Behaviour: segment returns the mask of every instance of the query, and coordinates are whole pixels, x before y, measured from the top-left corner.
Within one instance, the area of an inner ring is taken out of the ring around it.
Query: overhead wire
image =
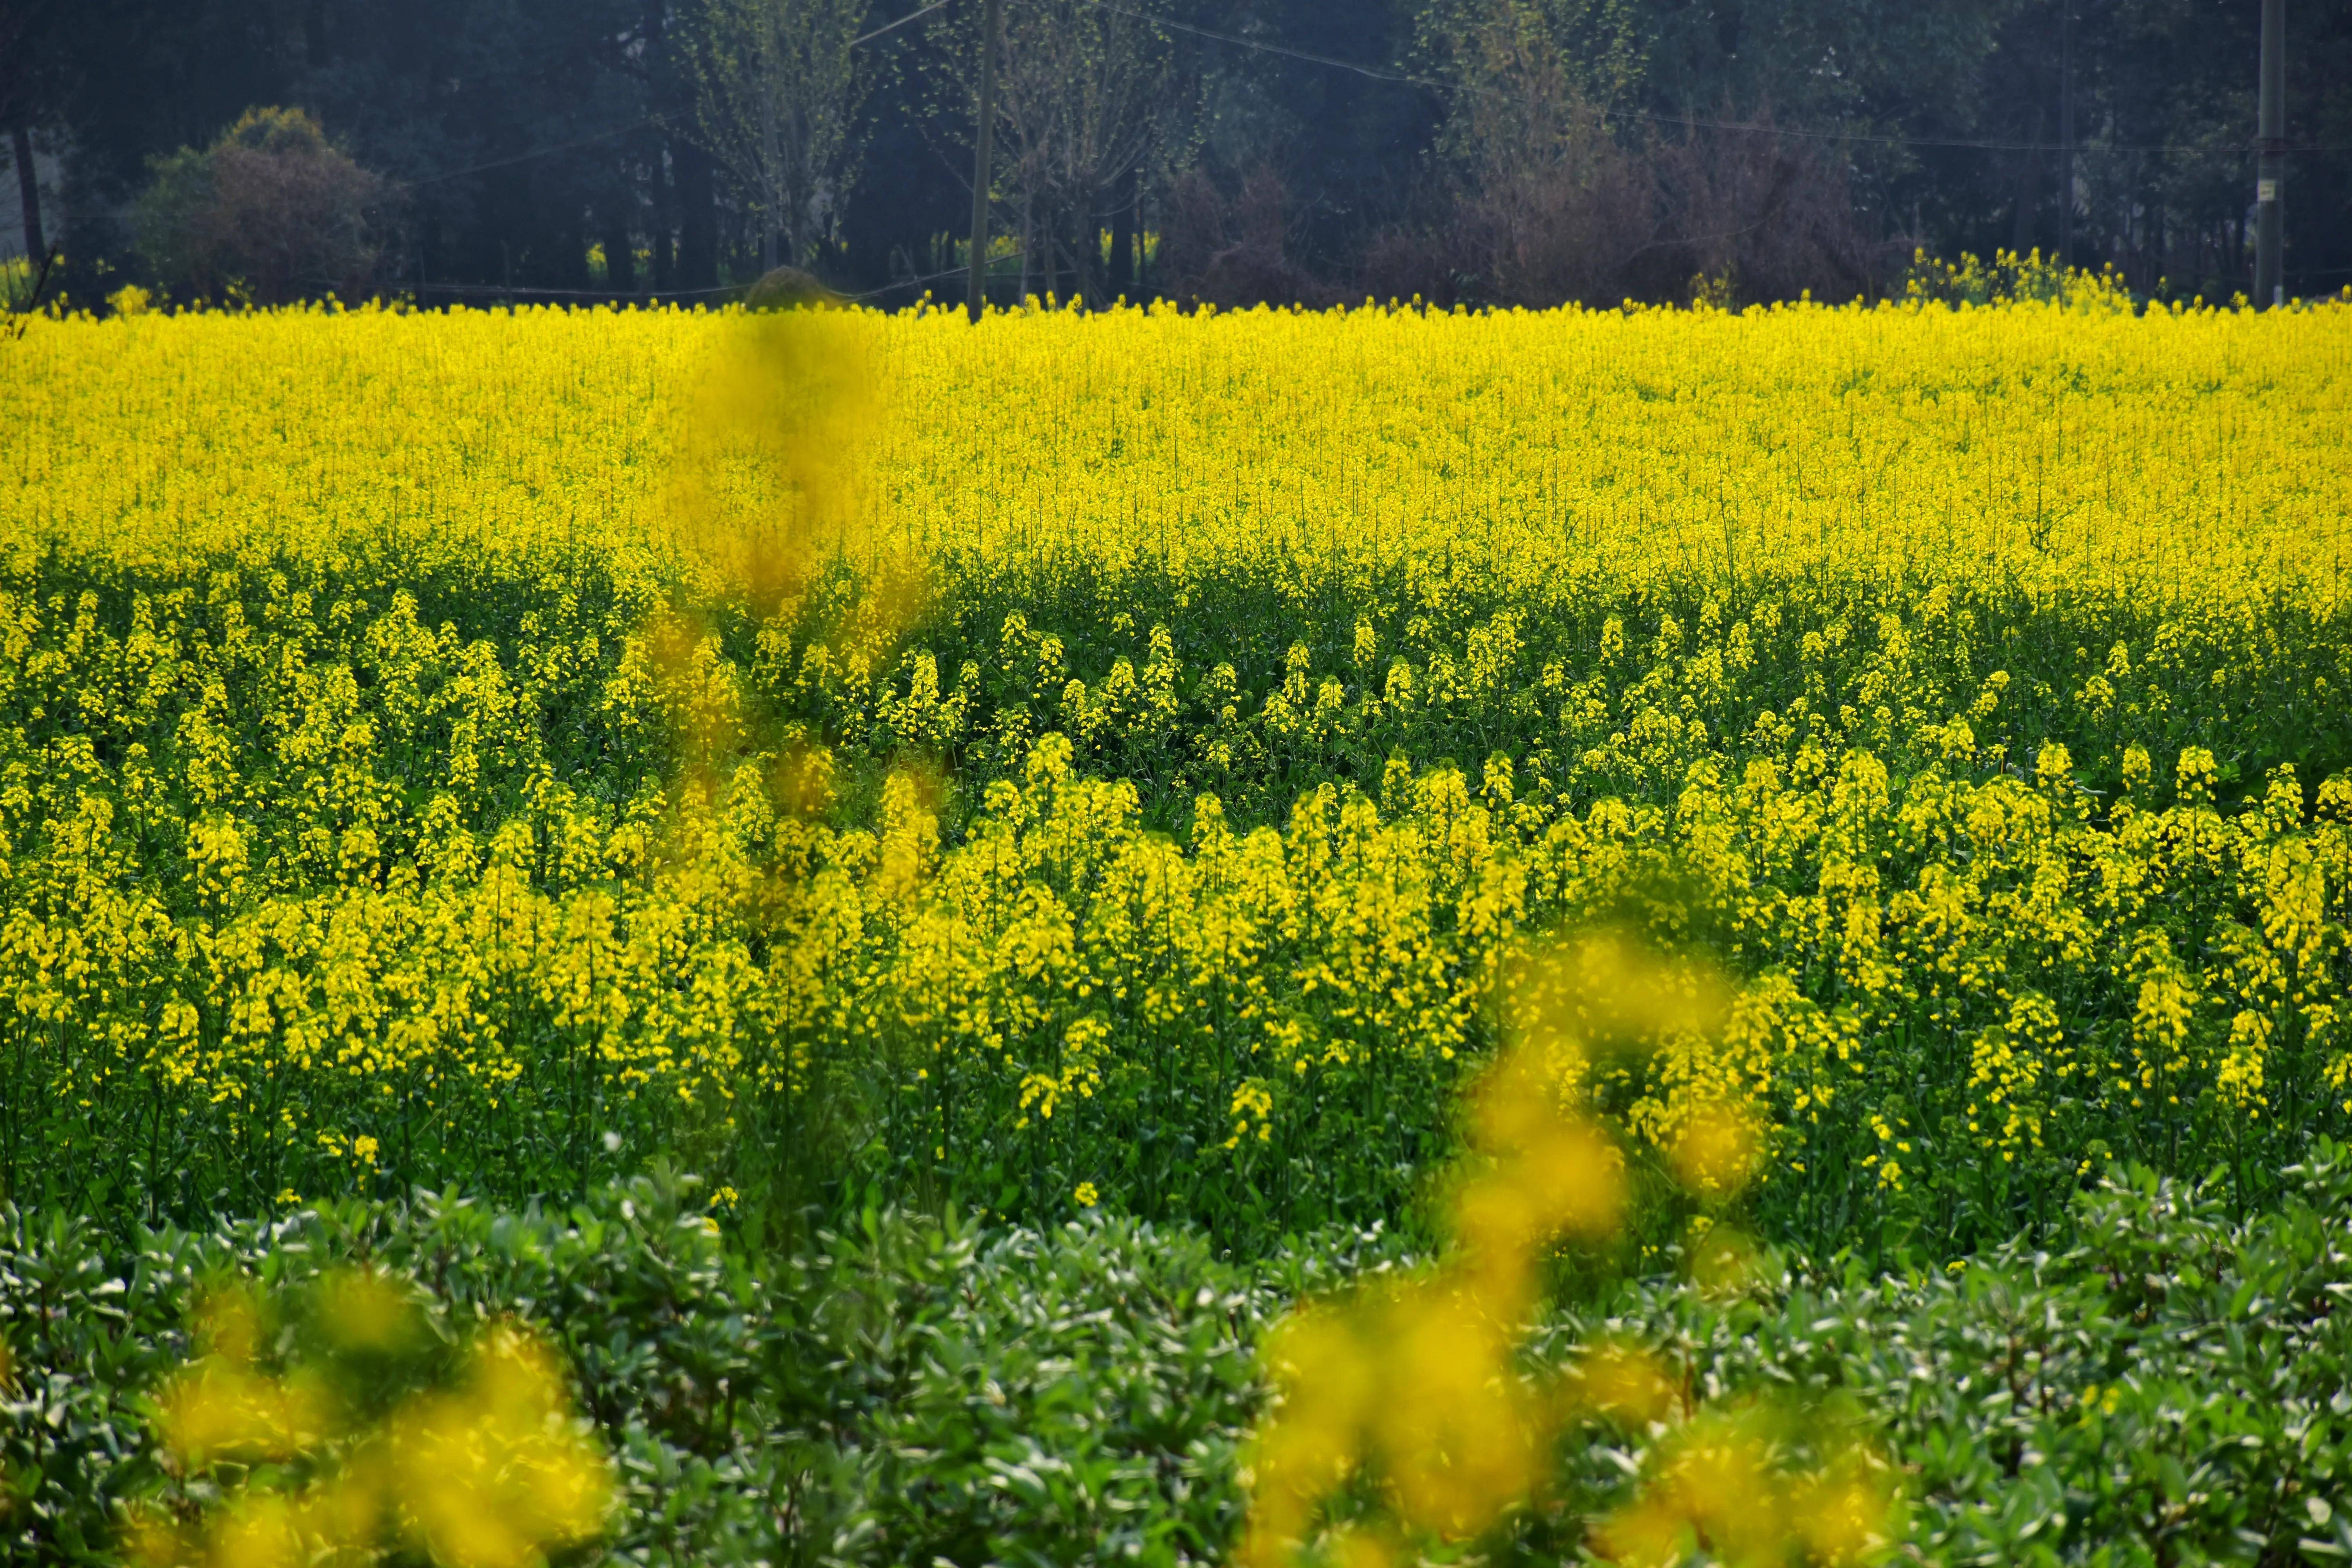
[[[586,137],[509,156],[407,180],[404,182],[411,186],[427,184],[513,165],[613,140],[637,131],[666,122],[669,117],[663,113],[655,113],[621,126]]]
[[[2083,142],[2069,145],[2041,141],[1924,136],[1744,122],[1619,109],[1599,109],[1600,119],[1731,134],[1773,135],[1824,142],[1943,150],[2101,155],[2252,156],[2262,151],[2257,145],[2174,143],[2138,144]],[[1372,80],[1440,92],[1469,92],[1510,102],[1528,102],[1522,95],[1355,61],[1200,26],[1111,0],[1077,0],[1081,4],[1209,41],[1352,74]],[[409,186],[424,185],[512,166],[602,142],[667,122],[671,116],[655,112],[622,126],[575,140],[407,180]],[[945,7],[953,0],[934,1],[851,40],[848,47],[863,47]],[[2331,155],[2352,152],[2352,147],[2307,145],[2287,147],[2288,153]]]
[[[643,297],[613,289],[576,289],[519,285],[468,283],[446,283],[435,281],[419,284],[420,293],[486,295],[506,298],[523,296],[641,301],[657,303],[664,300],[691,298],[740,291],[741,286],[730,284],[688,289],[656,288]]]
[[[667,122],[670,115],[657,112],[595,134],[508,156],[405,180],[410,186],[428,184],[511,166],[609,141]],[[929,4],[850,40],[848,47],[862,47],[944,7],[952,0],[930,0]]]
[[[1756,124],[1622,110],[1599,110],[1601,118],[1732,133],[1779,135],[1808,140],[1944,149],[2055,153],[2070,150],[2063,144],[2029,141],[1906,136],[1853,131],[1825,131],[1773,124]],[[1375,80],[1444,92],[1471,92],[1512,102],[1529,102],[1521,95],[1349,60],[1201,26],[1111,0],[1077,0],[1083,4],[1194,37],[1351,73]],[[2255,145],[2145,144],[2074,143],[2074,152],[2125,154],[2252,155],[2261,150]],[[2305,146],[2287,150],[2303,153],[2352,153],[2351,147]]]
[[[849,47],[860,47],[938,10],[949,4],[950,0],[931,0],[931,3],[908,15],[877,28],[852,40]]]
[[[843,300],[853,302],[876,298],[882,295],[938,281],[950,277],[963,277],[970,271],[969,265],[953,267],[917,277],[898,279],[875,289],[857,293],[840,296]],[[986,264],[992,269],[997,262],[1004,260],[1025,259],[1028,254],[1025,247],[1017,247],[1009,251],[990,257]]]
[[[1834,143],[1999,153],[2186,156],[2252,156],[2262,151],[2255,145],[2053,143],[2040,141],[1934,137],[1742,122],[1625,110],[1598,110],[1601,121],[1619,121],[1727,134],[1769,135]],[[1528,102],[1522,95],[1355,61],[1201,26],[1112,0],[1077,0],[1080,4],[1211,42],[1348,73],[1376,81],[1446,93],[1465,91],[1512,102]],[[513,166],[603,142],[669,121],[669,114],[656,112],[593,135],[411,179],[409,186],[425,185]],[[516,289],[492,285],[433,285],[438,292],[607,298],[607,291],[540,289]],[[934,0],[851,40],[848,47],[861,47],[945,7],[951,0]],[[960,268],[891,284],[848,299],[864,299],[965,272]],[[2300,154],[2335,154],[2352,151],[2347,147],[2305,146],[2285,149]],[[679,298],[727,291],[723,289],[666,291]]]
[[[459,294],[503,298],[537,297],[657,303],[661,301],[741,292],[743,285],[732,284],[687,289],[656,288],[644,297],[610,289],[555,288],[523,285],[433,282],[420,285],[420,291],[434,294]],[[968,268],[959,266],[915,277],[899,279],[872,289],[835,297],[844,302],[856,302],[963,275]],[[1022,259],[1027,252],[1017,248],[989,258],[992,268],[998,261]]]

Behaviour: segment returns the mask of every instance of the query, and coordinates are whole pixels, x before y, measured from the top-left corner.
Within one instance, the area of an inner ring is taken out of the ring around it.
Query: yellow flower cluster
[[[744,1187],[816,1155],[1033,1213],[1097,1203],[1245,1228],[1398,1209],[1447,1141],[1447,1091],[1496,1037],[1526,942],[1558,924],[1605,921],[1711,949],[1743,983],[1722,1030],[1595,1073],[1590,1092],[1703,1203],[1741,1187],[1773,1223],[1838,1235],[1867,1215],[2004,1233],[2108,1153],[2242,1169],[2352,1112],[2341,1004],[2352,952],[2352,610],[2342,580],[2352,493],[2352,310],[2133,312],[2094,289],[2060,303],[1677,312],[1006,313],[971,329],[951,315],[317,311],[35,321],[0,363],[25,413],[0,438],[0,1183],[10,1194],[151,1215],[423,1179],[539,1192],[664,1148]]]
[[[789,428],[785,462],[824,467],[838,497],[824,542],[866,561],[893,551],[982,558],[995,573],[1269,570],[1289,588],[1402,563],[1469,561],[1501,601],[1565,570],[1583,580],[1641,584],[1672,572],[1806,572],[2019,582],[2051,592],[2126,584],[2200,602],[2263,602],[2284,591],[2341,596],[2352,462],[2339,436],[2352,311],[2338,301],[2294,313],[2130,309],[2114,294],[2086,289],[2071,303],[1528,313],[1017,311],[968,331],[956,312],[866,313],[750,360],[711,353],[742,320],[662,310],[156,316],[37,323],[6,361],[10,384],[41,391],[4,442],[14,491],[5,523],[12,549],[62,548],[122,563],[284,552],[411,577],[425,569],[538,568],[570,551],[640,547],[675,531],[682,493],[703,515],[743,478],[728,423]],[[748,363],[787,377],[778,408],[761,411]]]

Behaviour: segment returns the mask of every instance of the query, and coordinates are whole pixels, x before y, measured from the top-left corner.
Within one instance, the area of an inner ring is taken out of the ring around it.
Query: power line
[[[405,181],[410,186],[423,185],[511,166],[613,140],[644,129],[666,123],[670,116],[657,112],[621,126],[576,140]],[[859,47],[944,7],[951,0],[931,0],[930,4],[849,41],[848,47]]]
[[[2255,156],[2263,150],[2258,145],[2128,144],[2064,144],[2041,142],[1906,136],[1737,122],[1620,110],[1601,110],[1600,118],[1726,133],[1772,135],[1830,142],[1967,151],[2132,155]],[[1419,74],[1372,66],[1197,26],[1108,0],[1080,0],[1084,4],[1193,37],[1390,83],[1444,92],[1469,91],[1515,103],[1529,100],[1496,89],[1471,87]],[[576,140],[404,181],[409,186],[420,186],[513,166],[603,142],[668,121],[668,114],[655,113],[621,126]],[[947,6],[952,0],[935,1],[852,40],[849,47],[861,47]],[[2352,147],[2313,145],[2283,149],[2291,153],[2333,155],[2352,152]]]
[[[929,4],[912,13],[875,29],[852,40],[849,47],[860,47],[943,7],[950,0],[933,0]]]
[[[1600,110],[1602,121],[1617,120],[1721,132],[1775,135],[1825,142],[1989,152],[2058,153],[2069,150],[2060,144],[2038,142],[1909,136],[1753,124],[1620,110]],[[1468,91],[1513,102],[1530,101],[1498,89],[1473,87],[1418,74],[1371,66],[1196,26],[1108,0],[1079,0],[1084,4],[1194,37],[1355,74],[1370,79],[1445,92]],[[2255,146],[2172,144],[2075,145],[2074,152],[2119,154],[2253,155],[2260,150]],[[2290,150],[2299,153],[2331,154],[2352,152],[2352,147],[2307,146]]]
[[[656,304],[663,301],[738,292],[747,286],[734,283],[690,289],[656,289],[644,295],[626,294],[609,289],[586,289],[495,284],[432,282],[418,285],[420,294],[450,294],[589,300],[626,304]],[[920,276],[897,279],[879,288],[836,297],[852,303],[963,275],[967,268],[959,266]],[[1026,252],[1018,248],[989,258],[992,267],[998,261],[1021,258]]]
[[[1722,133],[1771,135],[1836,143],[2001,153],[2254,157],[2263,150],[2258,145],[2132,144],[2059,143],[2033,141],[1922,137],[1747,123],[1622,110],[1601,110],[1601,120],[1628,121]],[[1079,0],[1083,4],[1210,41],[1357,75],[1373,80],[1443,92],[1469,91],[1511,102],[1529,102],[1519,95],[1357,62],[1201,26],[1109,0]],[[668,114],[654,113],[621,126],[579,139],[404,181],[412,188],[513,166],[606,142],[669,121]],[[945,7],[952,0],[935,1],[852,40],[849,47],[861,47]],[[2352,152],[2352,146],[2309,145],[2282,149],[2294,154],[2335,155]]]
[[[844,300],[854,302],[872,299],[901,289],[910,289],[952,277],[964,277],[970,269],[966,267],[957,266],[918,277],[898,279],[877,288],[857,293],[840,296]],[[986,265],[992,268],[999,260],[1025,258],[1025,249],[1016,248],[1003,254],[988,257]]]
[[[734,291],[743,286],[732,284],[689,289],[656,289],[643,297],[607,289],[584,289],[493,284],[447,283],[436,281],[418,284],[421,294],[462,294],[514,297],[524,296],[584,299],[632,303],[658,303],[666,300],[691,298]]]
[[[622,126],[574,141],[537,149],[525,153],[406,181],[409,185],[423,185],[513,165],[606,142],[667,121],[667,115],[656,113]]]

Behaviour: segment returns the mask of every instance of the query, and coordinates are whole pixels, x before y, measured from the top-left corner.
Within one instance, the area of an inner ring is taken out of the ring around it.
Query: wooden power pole
[[[992,177],[995,83],[1003,0],[986,0],[982,36],[977,122],[973,202],[968,273],[968,317],[975,324],[982,319],[985,302],[990,192]]]
[[[2258,309],[2273,308],[2284,302],[2282,185],[2285,161],[2284,0],[2263,0],[2262,13],[2258,158],[2256,258],[2254,300]]]

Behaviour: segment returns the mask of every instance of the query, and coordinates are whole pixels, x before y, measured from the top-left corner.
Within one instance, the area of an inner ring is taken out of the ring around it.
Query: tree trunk
[[[656,293],[668,293],[677,287],[676,218],[677,210],[668,157],[658,159],[652,174],[652,281]]]
[[[2022,155],[2015,200],[2011,249],[2021,259],[2032,247],[2036,226],[2040,158],[2039,151],[2029,151]],[[2044,112],[2037,109],[2032,140],[2037,148],[2042,141]]]
[[[583,219],[565,227],[559,241],[553,265],[550,269],[553,275],[551,287],[583,295],[592,289],[593,281],[589,269],[587,225]]]
[[[1121,195],[1113,219],[1110,268],[1106,289],[1113,294],[1133,298],[1140,296],[1136,266],[1137,222],[1139,195],[1140,171],[1132,169],[1120,180]]]
[[[677,211],[672,166],[675,156],[667,139],[656,152],[649,169],[651,281],[656,293],[671,291],[677,285],[675,223]],[[647,89],[651,102],[662,104],[667,59],[666,24],[668,0],[644,0],[640,30],[644,45]]]
[[[24,231],[27,254],[37,259],[47,257],[48,247],[42,224],[37,176],[29,129],[26,121],[19,118],[11,130],[13,154],[16,168]]]
[[[1074,265],[1072,286],[1073,298],[1090,309],[1098,303],[1097,268],[1100,257],[1100,231],[1094,201],[1088,200],[1079,205],[1077,242],[1072,258]]]
[[[633,296],[638,291],[631,227],[616,205],[607,215],[602,242],[605,257],[607,289],[615,296]]]
[[[761,195],[761,269],[763,276],[780,266],[780,239],[787,203],[782,168],[776,117],[776,86],[772,80],[763,81],[761,106],[762,173],[767,188]],[[798,246],[793,246],[793,264],[799,265]]]
[[[683,290],[711,290],[718,286],[718,228],[712,163],[707,153],[682,139],[674,144],[677,166],[677,187],[680,210],[679,285]]]
[[[1035,252],[1033,197],[1024,190],[1022,211],[1021,265],[1019,297],[1024,302],[1032,291],[1032,266]]]
[[[1150,231],[1143,210],[1144,189],[1139,168],[1135,174],[1133,208],[1135,231],[1133,238],[1132,259],[1135,281],[1135,297],[1139,301],[1149,302],[1151,297],[1147,251],[1147,237]]]

